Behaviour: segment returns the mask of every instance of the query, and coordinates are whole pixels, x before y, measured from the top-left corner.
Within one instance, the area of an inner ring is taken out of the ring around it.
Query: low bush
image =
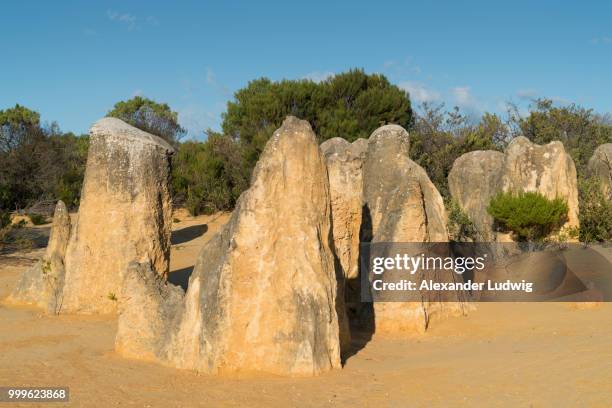
[[[33,213],[29,214],[28,213],[28,218],[29,218],[33,225],[43,225],[49,222],[47,219],[44,215]]]
[[[458,241],[474,240],[476,237],[476,230],[474,224],[469,218],[467,214],[463,211],[458,203],[455,199],[450,199],[445,204],[448,215],[448,227],[450,238],[451,240]]]
[[[567,220],[568,204],[562,199],[558,198],[551,200],[536,192],[522,192],[517,194],[509,193],[501,193],[492,198],[487,209],[488,213],[492,216],[499,227],[513,232],[520,241],[536,241],[545,237],[558,228]]]

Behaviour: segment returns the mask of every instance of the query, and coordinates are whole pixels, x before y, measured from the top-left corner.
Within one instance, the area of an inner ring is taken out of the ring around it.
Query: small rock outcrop
[[[367,149],[367,139],[359,139],[354,142],[350,143],[344,139],[336,137],[323,142],[320,147],[325,159],[329,178],[331,207],[335,260],[338,288],[338,295],[336,304],[339,320],[341,345],[343,350],[347,350],[351,343],[349,324],[345,303],[347,280],[351,280],[351,288],[358,286],[360,233],[362,217],[362,195],[363,191],[362,174],[363,163]]]
[[[11,304],[32,304],[44,309],[49,313],[58,313],[62,305],[62,291],[65,273],[64,258],[71,230],[71,221],[66,206],[62,201],[58,201],[55,210],[48,244],[43,258],[35,264],[22,275],[16,287],[7,300]]]
[[[154,361],[160,357],[165,346],[169,341],[170,329],[173,321],[181,311],[184,292],[180,287],[168,283],[146,263],[140,263],[133,261],[128,265],[123,278],[123,284],[118,298],[119,314],[116,342],[116,350],[124,356],[128,357]]]
[[[378,243],[386,242],[395,243],[431,243],[448,241],[447,218],[442,197],[423,169],[409,158],[409,135],[402,127],[395,125],[386,125],[374,131],[368,142],[368,149],[363,171],[364,199],[364,223],[362,227],[362,239],[367,242]],[[456,314],[460,309],[455,302],[441,303],[432,303],[424,302],[374,302],[375,332],[393,334],[407,332],[424,332],[432,316],[440,317],[449,314]],[[442,277],[444,281],[453,279],[452,272],[448,272],[447,276]]]
[[[117,347],[133,357],[151,358],[171,366],[211,373],[260,371],[288,375],[312,375],[340,367],[340,354],[338,320],[335,309],[336,283],[332,250],[328,178],[324,161],[311,128],[307,122],[289,116],[268,142],[253,173],[251,187],[242,194],[228,224],[206,244],[200,254],[183,300],[179,302],[176,290],[159,281],[146,266],[132,264],[125,275],[124,287],[127,292],[119,301],[121,309]],[[143,313],[129,312],[139,307]],[[141,342],[139,332],[147,339]],[[138,275],[149,276],[143,281]]]
[[[595,151],[588,164],[588,169],[591,176],[595,177],[599,180],[603,194],[607,197],[612,200],[612,143],[608,143],[599,146]]]
[[[118,119],[104,118],[93,125],[90,132],[90,143],[79,212],[66,252],[65,261],[65,279],[62,310],[68,312],[93,313],[112,313],[116,311],[116,298],[121,288],[121,275],[132,260],[150,264],[157,275],[166,276],[169,264],[171,216],[170,175],[170,157],[173,152],[172,147],[162,139],[135,128]]]
[[[451,195],[465,212],[473,223],[476,234],[476,240],[484,242],[496,241],[496,236],[493,226],[493,219],[486,210],[491,199],[499,192],[501,176],[504,158],[504,154],[496,151],[473,151],[460,156],[454,163],[448,177],[449,190]]]
[[[517,137],[510,142],[504,153],[493,151],[476,151],[467,153],[458,158],[453,165],[448,178],[450,192],[474,224],[477,234],[476,240],[484,242],[505,241],[510,239],[510,235],[495,232],[493,220],[486,210],[492,197],[501,192],[538,192],[549,199],[562,198],[568,203],[568,219],[561,229],[567,231],[578,226],[578,195],[576,169],[573,160],[566,152],[561,142],[552,142],[545,145],[534,144],[524,137]]]

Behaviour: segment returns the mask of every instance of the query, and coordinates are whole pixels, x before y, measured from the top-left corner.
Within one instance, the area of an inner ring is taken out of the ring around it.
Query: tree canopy
[[[122,101],[115,104],[113,109],[107,113],[107,117],[116,117],[144,131],[158,136],[162,138],[175,147],[181,137],[185,134],[185,130],[178,124],[178,113],[171,110],[167,104],[163,103],[158,103],[150,99],[138,96],[126,101]]]
[[[362,70],[357,69],[333,76],[324,81],[317,83],[310,80],[284,80],[276,82],[263,78],[252,81],[244,88],[237,91],[234,96],[234,100],[228,103],[222,125],[223,133],[240,142],[250,163],[254,164],[269,137],[280,126],[287,115],[292,115],[308,121],[321,142],[334,137],[340,137],[352,142],[358,138],[366,138],[378,127],[392,122],[410,129],[413,122],[413,112],[408,94],[388,81],[382,74],[367,74]]]

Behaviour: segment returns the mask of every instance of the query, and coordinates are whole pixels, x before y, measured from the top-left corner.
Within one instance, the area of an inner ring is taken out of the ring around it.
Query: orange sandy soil
[[[290,406],[409,407],[612,407],[612,303],[586,307],[557,303],[539,304],[497,303],[480,305],[467,316],[454,319],[433,327],[424,335],[408,336],[402,340],[375,337],[346,361],[345,368],[313,378],[285,378],[266,375],[234,377],[215,377],[122,358],[112,351],[117,324],[114,318],[95,316],[47,316],[34,309],[0,306],[0,385],[26,386],[70,386],[70,404],[38,404],[42,406],[107,407],[221,407],[225,406],[286,407]],[[180,222],[174,224],[171,280],[179,284],[186,279],[202,244],[228,220],[228,214],[194,217],[179,213]],[[6,297],[23,270],[42,254],[43,248],[26,253],[14,253],[0,257],[0,298]],[[6,406],[36,406],[33,402],[16,405],[0,402],[0,408]]]

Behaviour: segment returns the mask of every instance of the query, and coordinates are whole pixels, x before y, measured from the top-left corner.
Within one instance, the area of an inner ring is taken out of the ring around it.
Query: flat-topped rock
[[[150,263],[152,268],[158,275],[165,276],[168,272],[169,263],[171,216],[172,209],[170,190],[170,157],[173,150],[164,140],[133,127],[118,119],[106,117],[92,125],[88,156],[78,216],[68,246],[65,259],[66,273],[63,295],[63,310],[67,312],[90,313],[114,313],[116,309],[116,299],[120,291],[121,275],[131,261]]]

